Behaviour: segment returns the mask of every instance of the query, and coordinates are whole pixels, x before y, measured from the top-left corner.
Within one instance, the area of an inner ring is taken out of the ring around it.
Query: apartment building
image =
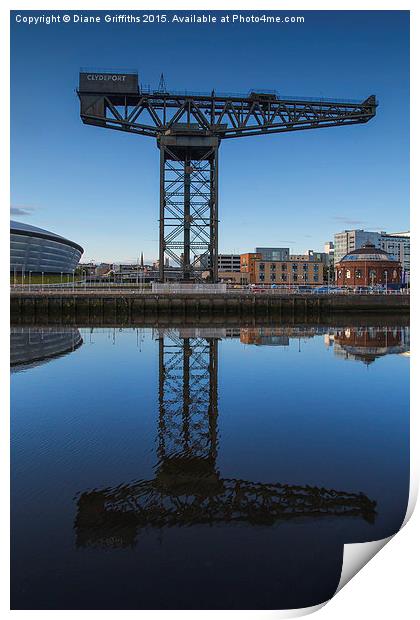
[[[241,254],[241,272],[245,272],[249,274],[249,281],[251,284],[278,285],[318,285],[323,283],[323,261],[311,259],[306,255],[306,259],[301,258],[294,260],[264,260],[260,252]]]

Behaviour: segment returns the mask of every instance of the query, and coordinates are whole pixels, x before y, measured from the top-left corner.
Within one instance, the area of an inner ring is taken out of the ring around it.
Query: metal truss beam
[[[372,524],[376,518],[375,503],[362,493],[352,493],[308,486],[259,483],[236,479],[218,479],[211,483],[203,477],[199,478],[184,491],[181,484],[178,493],[162,487],[157,480],[141,480],[137,482],[97,491],[84,492],[78,499],[78,508],[75,524],[78,546],[124,547],[135,544],[137,528],[154,527],[187,527],[195,525],[208,525],[242,523],[267,526],[292,519],[332,517],[362,518]]]
[[[81,103],[81,119],[86,123],[156,138],[173,130],[179,131],[183,128],[188,131],[196,130],[207,135],[217,136],[222,139],[320,128],[365,123],[376,115],[377,99],[372,95],[361,103],[321,100],[300,100],[280,99],[275,96],[259,99],[258,95],[246,97],[222,97],[214,94],[205,96],[185,95],[166,93],[141,93],[137,95],[121,95],[78,92]]]

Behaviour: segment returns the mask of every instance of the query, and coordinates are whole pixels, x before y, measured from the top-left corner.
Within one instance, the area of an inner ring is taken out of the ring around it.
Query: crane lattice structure
[[[218,433],[217,429],[218,407],[218,339],[214,330],[201,329],[157,330],[159,349],[159,418],[157,444],[158,459],[155,478],[82,493],[79,497],[75,526],[78,546],[129,546],[135,544],[138,528],[156,527],[187,526],[196,524],[241,523],[270,525],[278,521],[299,517],[361,517],[370,522],[374,522],[376,503],[362,493],[347,492],[313,486],[255,482],[236,478],[222,478],[217,468]]]
[[[217,451],[217,375],[218,341],[216,337],[207,337],[213,330],[184,329],[158,330],[159,360],[159,430],[158,459],[167,469],[171,463],[177,467],[187,457],[189,466],[207,463],[211,470],[215,466]]]
[[[87,124],[155,138],[160,152],[160,209],[159,258],[160,280],[165,282],[166,258],[181,269],[183,280],[199,279],[207,271],[209,281],[218,282],[218,152],[221,140],[242,137],[366,123],[375,116],[377,104],[375,96],[370,96],[362,102],[318,99],[291,98],[281,97],[277,93],[252,91],[244,95],[169,92],[163,79],[156,91],[139,88],[137,73],[88,72],[81,71],[79,84],[80,114],[82,121]]]

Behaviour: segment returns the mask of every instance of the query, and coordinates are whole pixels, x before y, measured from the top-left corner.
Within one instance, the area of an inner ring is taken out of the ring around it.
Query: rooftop
[[[369,242],[367,242],[360,248],[351,251],[342,258],[339,262],[352,261],[389,261],[398,262],[389,255],[389,253],[382,249],[377,247],[373,244]]]
[[[82,252],[84,251],[82,247],[76,243],[64,237],[52,232],[32,225],[12,220],[10,222],[10,232],[16,234],[26,234],[30,235],[37,236],[44,238],[63,242],[74,247]]]

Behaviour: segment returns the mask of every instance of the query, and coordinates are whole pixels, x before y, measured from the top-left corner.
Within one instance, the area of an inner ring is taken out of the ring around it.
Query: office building
[[[408,284],[410,279],[410,232],[390,233],[381,232],[380,247],[388,253],[390,257],[400,262],[403,270],[402,279],[404,284]]]
[[[240,272],[240,254],[218,254],[218,270],[224,272]]]
[[[329,241],[324,243],[324,252],[330,255],[334,253],[334,243],[331,241]]]
[[[381,233],[365,231],[361,229],[356,229],[352,230],[346,230],[334,235],[334,263],[338,263],[344,256],[368,243],[372,244],[377,247],[380,247],[380,243]]]

